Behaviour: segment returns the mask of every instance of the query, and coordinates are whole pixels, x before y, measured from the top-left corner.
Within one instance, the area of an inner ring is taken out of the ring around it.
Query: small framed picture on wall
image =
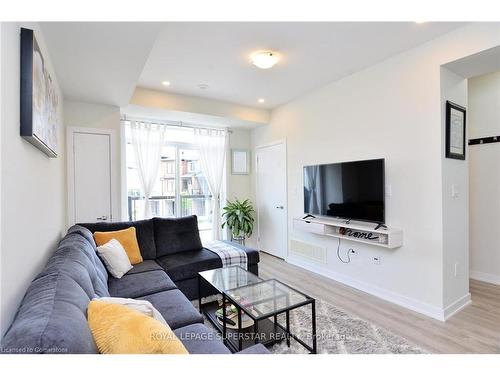
[[[466,150],[466,108],[452,102],[448,101],[446,103],[446,129],[445,154],[446,158],[465,160]]]
[[[232,149],[232,175],[248,175],[249,173],[250,165],[249,150]]]

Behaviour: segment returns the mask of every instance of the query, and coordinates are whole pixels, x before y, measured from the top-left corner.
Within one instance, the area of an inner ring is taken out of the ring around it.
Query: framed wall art
[[[248,175],[250,167],[249,150],[232,149],[232,175]]]
[[[23,138],[38,148],[50,157],[57,157],[57,137],[59,117],[58,114],[59,100],[56,84],[51,76],[45,59],[37,41],[33,30],[24,28],[21,28],[21,66],[20,99],[20,133]]]
[[[446,158],[465,160],[466,148],[466,108],[454,103],[447,101],[446,104],[446,129],[445,154]]]

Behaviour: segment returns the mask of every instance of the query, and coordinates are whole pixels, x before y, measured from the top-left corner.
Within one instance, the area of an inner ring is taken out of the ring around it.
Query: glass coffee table
[[[200,310],[222,335],[224,343],[233,352],[242,350],[249,346],[259,342],[265,345],[271,345],[286,339],[287,345],[290,346],[290,338],[294,339],[312,353],[317,353],[315,300],[307,295],[275,279],[264,280],[237,265],[198,273],[198,286],[200,291],[202,283],[207,283],[215,289],[222,297],[222,303],[216,301],[202,304],[200,296],[199,301]],[[290,332],[290,311],[311,304],[311,331],[310,344]],[[278,322],[278,318],[281,314],[285,314],[285,325]],[[233,305],[227,309],[220,307]],[[220,312],[218,317],[217,310]]]

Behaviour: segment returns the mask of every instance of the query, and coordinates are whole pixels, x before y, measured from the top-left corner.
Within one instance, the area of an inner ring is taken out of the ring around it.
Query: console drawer
[[[325,225],[320,223],[310,222],[308,222],[304,220],[298,219],[294,219],[293,222],[293,226],[294,230],[306,231],[307,232],[319,234],[325,234]]]

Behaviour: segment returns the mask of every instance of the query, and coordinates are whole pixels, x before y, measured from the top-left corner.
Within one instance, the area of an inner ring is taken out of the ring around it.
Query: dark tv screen
[[[376,159],[330,164],[304,166],[304,212],[311,215],[326,216],[349,219],[385,223],[384,184],[385,180],[384,169],[384,159]]]

